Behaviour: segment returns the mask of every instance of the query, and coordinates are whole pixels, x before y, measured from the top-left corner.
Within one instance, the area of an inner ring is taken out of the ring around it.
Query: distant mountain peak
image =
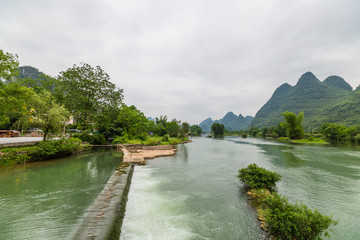
[[[236,115],[231,111],[229,111],[224,117],[224,118],[227,117],[237,117],[237,115]]]
[[[305,117],[304,122],[304,126],[308,128],[312,128],[320,126],[324,122],[354,123],[358,124],[360,113],[358,109],[360,105],[356,106],[360,100],[356,94],[356,90],[352,93],[352,88],[343,78],[336,76],[331,76],[322,82],[311,72],[307,72],[302,75],[295,86],[291,86],[285,83],[276,89],[271,97],[256,114],[250,126],[263,127],[275,126],[283,120],[282,112],[289,111],[297,113],[304,112]],[[360,86],[359,88],[359,96],[360,94]]]
[[[226,113],[224,117],[218,120],[214,120],[214,122],[211,118],[207,118],[198,125],[203,129],[203,132],[210,132],[211,125],[214,123],[219,123],[224,124],[225,128],[229,130],[233,130],[236,131],[246,129],[250,124],[253,118],[254,117],[248,116],[245,118],[240,114],[239,116],[235,115],[232,111],[230,111]]]
[[[311,84],[312,83],[316,82],[320,83],[321,81],[311,72],[307,72],[303,74],[298,81],[296,85],[298,86]]]
[[[323,83],[329,85],[337,87],[341,89],[343,89],[347,91],[352,91],[353,89],[344,79],[338,76],[334,75],[332,76],[330,76],[323,81]]]

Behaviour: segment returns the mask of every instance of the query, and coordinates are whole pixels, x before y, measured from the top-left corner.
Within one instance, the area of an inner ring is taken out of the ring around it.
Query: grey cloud
[[[1,17],[0,26],[0,47],[6,51],[19,54],[21,64],[32,65],[47,73],[54,75],[82,61],[94,65],[99,65],[108,73],[117,86],[125,89],[125,100],[127,104],[134,104],[148,116],[168,115],[169,117],[197,123],[209,116],[219,118],[228,111],[233,111],[237,114],[252,115],[270,98],[274,90],[284,82],[294,85],[303,72],[312,71],[321,80],[330,75],[336,74],[342,76],[355,88],[359,83],[359,70],[357,64],[360,60],[360,16],[357,12],[360,7],[360,2],[353,0],[338,1],[334,0],[321,0],[317,1],[303,0],[290,1],[286,0],[228,1],[205,0],[191,1],[159,0],[148,1],[112,0],[98,0],[84,1],[56,0],[50,1],[40,0],[30,1],[0,1],[0,8],[5,10]]]

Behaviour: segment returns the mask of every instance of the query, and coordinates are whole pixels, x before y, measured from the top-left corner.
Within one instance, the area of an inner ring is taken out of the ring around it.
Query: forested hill
[[[30,66],[20,66],[18,70],[19,70],[19,73],[18,78],[20,79],[29,77],[33,79],[37,79],[41,78],[41,76],[45,73],[40,72],[37,68]]]
[[[298,113],[304,111],[304,125],[306,129],[310,130],[321,125],[323,122],[331,122],[352,125],[360,124],[360,89],[353,91],[352,87],[342,78],[337,76],[331,76],[327,78],[322,82],[310,71],[302,75],[295,86],[291,86],[286,83],[277,88],[269,100],[256,114],[250,126],[261,127],[273,126],[283,121],[283,116],[280,114],[287,111]]]
[[[252,116],[248,116],[244,117],[240,114],[239,116],[236,115],[232,112],[228,112],[222,119],[213,121],[211,118],[207,118],[198,125],[202,128],[203,132],[210,132],[211,125],[214,123],[219,123],[224,124],[225,128],[228,130],[236,131],[241,130],[248,128],[253,118]]]

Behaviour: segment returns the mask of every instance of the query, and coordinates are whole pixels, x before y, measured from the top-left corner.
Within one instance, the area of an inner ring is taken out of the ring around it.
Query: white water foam
[[[163,177],[158,176],[153,168],[146,166],[136,166],[134,172],[131,185],[120,239],[123,240],[176,240],[180,239],[185,240],[195,237],[188,226],[191,216],[183,213],[184,203],[188,196],[179,194],[172,191],[164,193],[158,190],[161,183],[168,180]]]

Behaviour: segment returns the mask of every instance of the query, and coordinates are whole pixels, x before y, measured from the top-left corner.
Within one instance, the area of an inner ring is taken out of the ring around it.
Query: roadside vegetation
[[[6,148],[0,149],[0,166],[9,166],[17,164],[22,164],[30,162],[41,161],[65,156],[69,155],[73,153],[80,152],[89,149],[89,144],[82,144],[81,140],[74,138],[68,138],[70,139],[62,138],[64,139],[39,142],[36,146],[23,147],[11,148]]]
[[[305,204],[296,202],[295,204],[289,203],[287,198],[275,192],[275,183],[282,179],[279,174],[257,166],[256,164],[250,164],[247,168],[239,169],[239,173],[238,178],[248,189],[247,193],[249,197],[251,205],[257,210],[258,218],[261,222],[261,227],[270,234],[273,239],[278,239],[291,240],[295,239],[300,240],[309,240],[322,239],[322,237],[330,237],[331,226],[336,225],[338,222],[329,216],[323,215],[316,210],[309,209]]]

